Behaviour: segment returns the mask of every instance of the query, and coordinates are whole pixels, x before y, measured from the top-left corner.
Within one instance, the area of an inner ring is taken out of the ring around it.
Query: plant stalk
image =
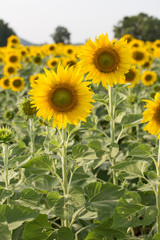
[[[34,122],[33,118],[29,118],[29,129],[31,144],[31,156],[34,157],[35,151],[34,141],[35,139],[34,130],[35,132],[34,126]]]
[[[157,186],[157,190],[156,203],[158,212],[157,219],[157,233],[160,233],[160,183],[158,180]],[[160,138],[159,141],[159,145],[158,156],[157,171],[158,178],[160,178]]]
[[[3,143],[2,142],[3,155],[3,159],[5,171],[5,186],[7,191],[9,187],[8,169],[8,157],[9,153],[8,152],[8,148],[7,144]],[[7,198],[7,204],[9,204],[9,198]]]

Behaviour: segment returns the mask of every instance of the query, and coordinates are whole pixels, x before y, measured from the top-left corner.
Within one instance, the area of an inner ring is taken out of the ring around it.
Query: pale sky
[[[63,26],[67,28],[71,34],[71,43],[84,43],[89,38],[93,39],[103,33],[108,33],[110,41],[113,37],[113,26],[117,24],[118,21],[123,19],[124,16],[131,16],[136,15],[142,12],[146,13],[160,19],[160,0],[0,0],[0,19],[2,19],[9,24],[10,27],[14,29],[18,36],[33,43],[41,44],[45,42],[50,43],[52,42],[50,35],[54,32],[57,26]]]

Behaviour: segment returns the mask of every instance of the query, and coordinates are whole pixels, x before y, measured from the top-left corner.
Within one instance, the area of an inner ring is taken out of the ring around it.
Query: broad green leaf
[[[19,199],[16,201],[18,202],[22,205],[26,207],[32,207],[30,208],[36,209],[40,208],[40,196],[37,192],[32,189],[24,189],[21,194]]]
[[[46,198],[49,206],[49,207],[53,207],[58,200],[62,197],[58,192],[54,191],[49,193],[48,194]]]
[[[47,240],[49,236],[53,233],[54,229],[52,230],[51,224],[48,220],[47,215],[44,215],[40,214],[37,218],[30,222],[26,223],[26,224],[24,228],[23,236],[23,240],[36,240],[34,239],[43,240]]]
[[[84,188],[86,195],[87,193],[87,196],[89,200],[101,191],[102,185],[102,183],[100,182],[94,182],[92,183],[91,183],[84,187],[86,188]]]
[[[74,240],[72,231],[69,229],[71,228],[63,227],[59,229],[58,232],[58,240]]]
[[[100,192],[99,189],[100,186],[97,186],[97,192],[86,204],[87,209],[90,211],[96,212],[97,210],[98,216],[98,220],[102,221],[112,215],[115,208],[117,204],[119,199],[122,195],[124,191],[119,187],[110,183],[107,183],[101,187]]]
[[[30,221],[37,217],[38,213],[38,211],[34,210],[31,209],[20,205],[14,205],[10,206],[6,205],[1,205],[0,208],[0,215],[3,215],[5,217],[8,224],[9,230],[12,230],[17,228],[22,225],[22,223],[26,221]]]
[[[39,156],[33,157],[23,166],[26,168],[32,168],[44,170],[51,170],[53,165],[53,160],[48,157],[50,156],[45,155],[41,155]]]
[[[137,161],[133,160],[135,161],[127,161],[121,162],[115,165],[114,168],[114,169],[118,170],[131,174],[130,177],[133,178],[133,176],[138,177],[142,177],[144,176],[144,172],[146,172],[148,170],[149,164],[147,161]]]
[[[127,240],[129,236],[127,238],[127,235],[123,232],[120,230],[114,229],[111,227],[112,223],[112,220],[108,219],[104,221],[96,227],[91,230],[88,235],[85,239],[86,240],[100,240],[104,239],[111,240],[118,239]]]
[[[125,128],[128,127],[133,126],[139,124],[140,124],[142,117],[142,115],[138,114],[128,114],[126,115],[122,118],[122,122],[121,123]]]
[[[141,199],[139,194],[136,192],[128,192],[122,197],[121,198],[115,210],[113,218],[113,227],[117,228],[122,227],[132,227],[141,226],[141,225],[145,226],[149,225],[154,222],[157,214],[157,210],[155,206],[146,206],[141,203]]]
[[[69,197],[68,195],[69,199],[69,204],[70,204],[75,207],[78,208],[84,205],[85,199],[84,193],[82,188],[80,187],[72,187],[69,192]]]
[[[72,152],[73,158],[78,158],[82,156],[83,156],[83,155],[88,149],[88,147],[86,145],[78,144],[74,146],[73,145]]]
[[[139,144],[133,148],[129,153],[130,156],[141,156],[146,157],[147,155],[147,157],[151,155],[150,146],[145,144]]]
[[[96,151],[100,151],[102,147],[101,148],[101,143],[100,142],[96,140],[93,140],[88,143],[88,147],[89,147]]]
[[[95,94],[93,97],[94,100],[98,102],[104,103],[105,105],[106,102],[101,94]]]
[[[153,240],[160,240],[160,233],[158,233],[153,236]]]
[[[11,197],[13,194],[14,193],[10,190],[7,190],[3,188],[0,188],[0,204],[3,204],[7,198]]]
[[[11,240],[11,237],[10,232],[8,226],[8,224],[5,217],[0,214],[0,238],[3,240]]]

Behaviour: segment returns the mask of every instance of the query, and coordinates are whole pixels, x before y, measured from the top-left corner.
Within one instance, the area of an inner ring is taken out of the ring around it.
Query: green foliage
[[[68,30],[67,29],[67,28],[60,26],[59,26],[55,29],[55,33],[50,36],[53,38],[53,39],[55,43],[59,43],[60,42],[64,44],[69,44],[70,42],[70,34]]]
[[[8,23],[5,23],[1,18],[0,21],[0,47],[6,46],[7,44],[7,38],[12,35],[16,35],[14,31],[10,28],[9,29]]]
[[[129,16],[124,17],[121,21],[119,21],[117,25],[114,26],[114,34],[116,38],[120,38],[124,35],[126,34],[130,34],[134,37],[138,39],[140,39],[144,41],[155,41],[155,40],[160,38],[160,19],[156,18],[152,16],[148,16],[148,15],[144,13],[137,14],[139,15],[128,17]]]

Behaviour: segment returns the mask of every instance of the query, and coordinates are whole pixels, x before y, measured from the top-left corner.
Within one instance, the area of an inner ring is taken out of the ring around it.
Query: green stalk
[[[7,144],[3,143],[2,142],[3,155],[3,159],[5,171],[5,186],[7,191],[9,187],[8,169],[8,157],[9,153],[8,152],[8,148]],[[9,198],[7,198],[7,204],[9,204]]]
[[[111,119],[110,122],[110,132],[111,144],[115,143],[115,113],[114,98],[113,87],[109,86],[108,85],[109,97],[109,111]],[[114,168],[113,171],[113,184],[117,185],[115,184],[117,184],[116,173]],[[115,158],[110,159],[112,160],[112,166],[115,166]]]
[[[29,129],[31,144],[31,156],[34,157],[35,150],[34,143],[35,136],[34,133],[35,129],[34,128],[34,122],[33,118],[29,118]]]
[[[157,219],[157,233],[160,233],[160,182],[158,182],[157,185],[157,190],[156,203],[158,212]],[[159,142],[159,146],[158,157],[157,172],[158,177],[160,178],[160,139]]]
[[[62,147],[62,154],[61,158],[62,162],[62,178],[64,187],[63,189],[64,197],[65,200],[68,193],[67,188],[68,183],[67,178],[67,153],[66,136],[66,129],[62,129],[62,138],[63,142]],[[68,210],[66,206],[66,202],[64,199],[64,218],[67,213],[68,215]],[[68,227],[69,225],[69,221],[68,216],[64,221],[64,227]]]

